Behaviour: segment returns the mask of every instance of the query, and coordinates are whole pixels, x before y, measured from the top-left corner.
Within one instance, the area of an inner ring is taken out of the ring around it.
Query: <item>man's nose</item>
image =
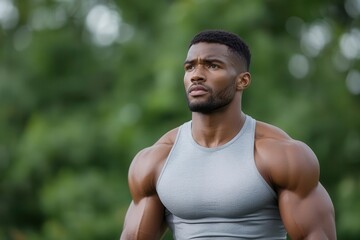
[[[191,81],[194,82],[202,81],[206,81],[206,76],[205,76],[203,67],[200,65],[196,67],[193,72],[191,77]]]

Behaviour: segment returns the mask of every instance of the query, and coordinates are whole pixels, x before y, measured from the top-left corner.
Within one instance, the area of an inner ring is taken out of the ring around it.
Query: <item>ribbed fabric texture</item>
[[[176,141],[163,168],[157,184],[157,192],[166,209],[166,220],[175,240],[201,239],[286,239],[286,232],[280,217],[275,192],[266,182],[257,170],[254,159],[254,138],[256,121],[247,115],[244,125],[239,133],[230,141],[224,145],[214,148],[208,148],[198,145],[194,140],[191,133],[191,121],[184,124],[180,127]]]

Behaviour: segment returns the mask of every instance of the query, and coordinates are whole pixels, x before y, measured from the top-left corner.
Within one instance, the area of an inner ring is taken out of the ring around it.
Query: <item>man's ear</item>
[[[237,80],[237,90],[243,90],[245,89],[250,85],[251,81],[251,74],[248,72],[243,72],[239,74]]]

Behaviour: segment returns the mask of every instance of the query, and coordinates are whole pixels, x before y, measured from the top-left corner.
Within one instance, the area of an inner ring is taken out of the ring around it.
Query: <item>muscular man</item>
[[[204,31],[196,35],[191,42],[184,65],[184,85],[189,107],[193,118],[179,127],[168,132],[152,146],[139,152],[132,162],[129,171],[129,186],[133,199],[127,212],[121,240],[141,239],[145,240],[160,239],[168,226],[172,232],[174,239],[286,239],[287,234],[293,239],[336,239],[336,235],[333,204],[324,187],[319,182],[319,166],[318,161],[312,150],[305,144],[291,138],[281,129],[253,119],[242,111],[241,104],[243,91],[250,85],[251,77],[249,72],[250,52],[247,45],[235,34],[223,31]]]

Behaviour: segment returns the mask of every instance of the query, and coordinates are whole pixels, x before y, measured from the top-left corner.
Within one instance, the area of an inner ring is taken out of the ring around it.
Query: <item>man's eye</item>
[[[185,67],[184,67],[186,71],[190,71],[194,69],[194,66],[192,65],[185,65]]]
[[[213,69],[217,69],[220,67],[218,65],[214,64],[208,64],[208,68]]]

